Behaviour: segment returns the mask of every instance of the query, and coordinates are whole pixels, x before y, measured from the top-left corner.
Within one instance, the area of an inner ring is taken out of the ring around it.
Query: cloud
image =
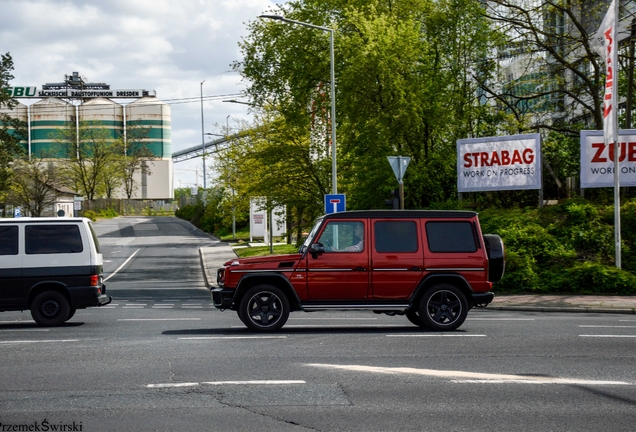
[[[201,126],[200,104],[192,99],[200,96],[200,82],[204,80],[204,95],[237,94],[244,87],[239,75],[231,70],[230,64],[241,57],[237,42],[248,33],[245,24],[282,1],[278,0],[99,0],[90,1],[69,0],[2,0],[2,12],[0,16],[0,53],[10,52],[14,61],[14,85],[39,87],[43,84],[63,81],[64,75],[79,72],[89,82],[104,82],[118,89],[155,89],[158,98],[172,104],[173,151],[193,146],[200,142]],[[247,118],[247,107],[217,102],[204,102],[206,128],[225,125],[228,114],[238,118]],[[173,103],[187,98],[191,103]]]

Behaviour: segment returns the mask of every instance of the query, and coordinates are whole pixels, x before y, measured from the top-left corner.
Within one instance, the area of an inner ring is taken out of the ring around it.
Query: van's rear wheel
[[[65,322],[69,317],[71,310],[69,303],[64,295],[55,291],[47,291],[36,296],[31,306],[31,315],[38,325],[51,327],[58,326]]]
[[[466,298],[460,289],[453,285],[447,284],[438,284],[428,289],[421,298],[418,311],[419,317],[427,328],[437,331],[447,331],[454,330],[463,324],[466,318],[468,310],[468,304]]]
[[[278,288],[272,285],[263,284],[254,287],[250,289],[244,294],[239,306],[239,316],[242,322],[251,330],[263,332],[280,330],[286,322],[289,316],[290,310],[289,302],[285,294]]]

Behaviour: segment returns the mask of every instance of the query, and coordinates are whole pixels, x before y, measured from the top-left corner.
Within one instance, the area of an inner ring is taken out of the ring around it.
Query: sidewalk
[[[494,300],[486,309],[493,310],[551,312],[604,313],[629,314],[636,314],[636,296],[563,295],[503,295],[496,295]],[[216,270],[227,261],[238,258],[229,244],[221,242],[211,247],[203,247],[199,250],[206,286],[216,286]]]

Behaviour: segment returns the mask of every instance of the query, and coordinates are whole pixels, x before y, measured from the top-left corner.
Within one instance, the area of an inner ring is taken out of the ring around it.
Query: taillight
[[[98,286],[99,284],[99,275],[92,275],[90,279],[90,285],[93,286]]]

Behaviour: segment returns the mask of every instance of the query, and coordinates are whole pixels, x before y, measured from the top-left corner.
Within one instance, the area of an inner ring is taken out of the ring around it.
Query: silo
[[[153,97],[144,97],[126,105],[126,130],[129,137],[128,141],[130,144],[130,138],[134,135],[133,131],[135,127],[148,128],[148,133],[142,141],[156,158],[147,163],[148,169],[136,174],[136,182],[141,187],[134,193],[134,198],[155,199],[171,199],[173,195],[173,172],[171,142],[171,114],[169,105]]]
[[[12,118],[16,118],[24,123],[25,134],[26,132],[28,120],[28,107],[22,103],[18,103],[13,109],[9,109],[8,107],[0,105],[0,114],[5,114]],[[20,143],[26,154],[28,153],[28,141],[25,137]],[[13,127],[8,127],[9,133],[13,133]],[[0,126],[2,123],[0,120]]]
[[[57,98],[50,97],[37,102],[31,106],[31,153],[37,157],[46,158],[61,158],[65,157],[68,151],[68,145],[64,143],[73,137],[74,131],[71,127],[75,124],[75,106]]]
[[[126,110],[126,128],[129,130],[135,126],[150,128],[147,136],[143,141],[155,157],[164,159],[171,158],[171,114],[169,105],[153,97],[143,97],[127,105]]]
[[[105,128],[108,132],[108,136],[112,139],[117,139],[122,136],[124,124],[123,120],[123,106],[108,99],[104,98],[95,98],[81,104],[78,109],[80,121],[85,122],[86,127],[97,128]]]

